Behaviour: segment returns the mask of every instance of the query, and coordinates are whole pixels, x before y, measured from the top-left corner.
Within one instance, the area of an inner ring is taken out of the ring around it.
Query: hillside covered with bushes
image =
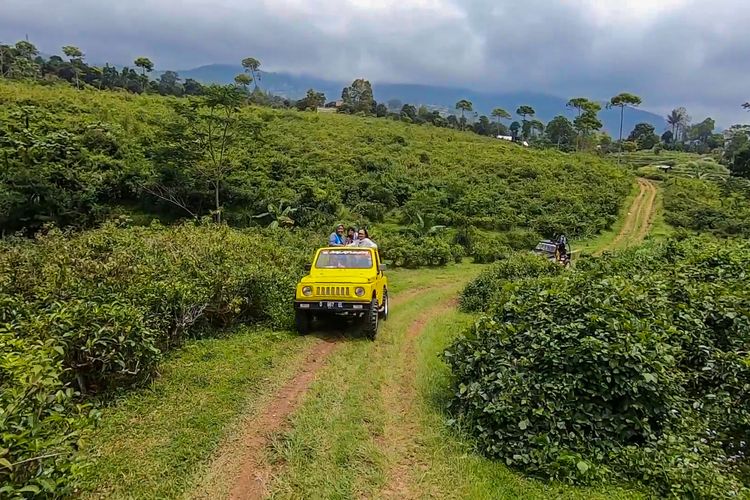
[[[358,117],[241,106],[231,118],[235,132],[228,143],[221,173],[213,175],[202,152],[194,149],[203,132],[192,127],[206,118],[207,98],[182,99],[6,82],[0,82],[0,157],[4,167],[0,177],[0,229],[6,234],[19,230],[34,230],[51,221],[60,226],[90,227],[115,214],[130,214],[137,221],[157,217],[164,221],[208,215],[216,206],[214,183],[219,184],[219,205],[224,219],[234,226],[268,225],[275,221],[287,226],[329,229],[337,221],[370,225],[385,222],[426,227],[437,225],[474,227],[495,231],[525,228],[544,234],[562,232],[580,236],[594,234],[612,223],[632,178],[596,156],[535,151],[492,139],[450,130]]]

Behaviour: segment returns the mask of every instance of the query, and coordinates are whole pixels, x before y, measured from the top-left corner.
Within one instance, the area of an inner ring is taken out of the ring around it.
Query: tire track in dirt
[[[655,215],[656,209],[655,203],[657,194],[657,187],[653,182],[645,181],[648,186],[648,195],[646,200],[642,207],[643,209],[643,215],[636,239],[638,242],[643,241],[648,234],[652,226]]]
[[[265,450],[268,445],[270,436],[284,428],[288,419],[301,404],[305,395],[328,358],[340,345],[340,337],[331,336],[322,338],[309,347],[296,373],[273,395],[268,403],[242,423],[239,437],[229,441],[219,449],[198,489],[191,494],[190,498],[207,498],[228,497],[232,499],[260,499],[266,495],[266,488],[274,469],[265,461]]]
[[[455,296],[439,302],[424,311],[412,321],[406,332],[398,361],[400,365],[400,376],[386,384],[381,391],[385,408],[389,409],[390,416],[379,444],[386,454],[394,454],[397,459],[387,474],[388,482],[381,492],[383,498],[415,498],[419,496],[410,489],[410,478],[413,471],[426,470],[428,464],[419,462],[417,451],[420,445],[413,439],[419,427],[417,413],[414,407],[418,397],[416,370],[414,359],[416,355],[416,341],[431,320],[450,309],[457,307],[459,300]]]
[[[599,255],[606,251],[614,250],[623,247],[627,247],[629,244],[641,242],[647,235],[651,228],[655,214],[655,200],[657,192],[656,186],[651,181],[642,178],[638,178],[639,192],[629,209],[624,223],[620,231],[612,242],[594,253],[594,255]]]
[[[289,419],[302,404],[305,396],[329,357],[338,349],[345,338],[343,334],[334,335],[323,337],[309,348],[295,374],[271,397],[269,402],[242,423],[242,430],[239,437],[231,440],[221,447],[209,466],[207,474],[202,478],[198,487],[190,494],[189,498],[228,498],[232,500],[260,499],[266,497],[271,480],[278,470],[266,461],[265,452],[272,436],[284,430]],[[426,288],[416,288],[407,290],[391,297],[391,305],[410,301],[436,289]]]

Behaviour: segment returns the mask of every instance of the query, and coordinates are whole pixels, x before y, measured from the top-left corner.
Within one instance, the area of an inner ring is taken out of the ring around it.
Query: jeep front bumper
[[[322,311],[329,312],[360,312],[369,311],[371,306],[370,302],[357,302],[345,301],[327,300],[303,301],[295,300],[295,309],[320,312]]]

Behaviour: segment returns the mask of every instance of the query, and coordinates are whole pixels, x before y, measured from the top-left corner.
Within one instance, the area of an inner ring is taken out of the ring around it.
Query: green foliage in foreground
[[[384,222],[415,224],[419,219],[430,225],[467,225],[497,232],[526,227],[542,234],[563,232],[570,235],[592,235],[611,224],[630,186],[631,176],[599,157],[532,150],[492,139],[446,129],[352,116],[281,111],[243,106],[237,119],[252,126],[259,134],[235,141],[226,159],[226,176],[219,182],[223,217],[235,227],[271,223],[254,217],[268,211],[268,205],[292,207],[294,226],[311,227],[329,226],[341,219],[365,224]],[[189,216],[188,212],[154,194],[181,201],[194,214],[207,215],[215,204],[215,193],[200,174],[202,158],[176,147],[176,135],[188,125],[177,111],[191,101],[155,96],[139,96],[62,87],[0,82],[0,230],[37,229],[51,220],[61,226],[93,225],[117,212],[132,211],[166,219]]]
[[[80,392],[90,393],[108,391],[148,380],[165,352],[179,345],[188,337],[199,337],[237,321],[285,326],[291,320],[290,297],[311,251],[303,239],[285,231],[243,232],[222,226],[189,224],[167,228],[156,225],[150,227],[122,228],[109,224],[100,229],[69,236],[55,230],[32,240],[4,241],[0,251],[0,482],[10,488],[37,488],[65,490],[73,475],[79,431],[90,419],[87,408],[75,406]]]
[[[732,496],[747,487],[747,437],[750,430],[750,361],[747,354],[750,347],[750,243],[706,239],[691,239],[683,241],[670,240],[583,263],[578,270],[558,276],[524,280],[501,288],[486,316],[444,353],[455,377],[454,411],[476,438],[481,450],[531,474],[580,483],[616,479],[642,482],[659,494],[698,498]]]

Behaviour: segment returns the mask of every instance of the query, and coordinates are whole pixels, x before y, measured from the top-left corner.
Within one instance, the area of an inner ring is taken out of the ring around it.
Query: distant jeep
[[[309,332],[313,318],[328,315],[350,316],[361,320],[366,334],[370,339],[374,339],[377,333],[380,319],[387,319],[389,306],[388,301],[388,282],[384,272],[385,267],[381,262],[377,249],[357,247],[331,247],[318,250],[309,269],[309,274],[301,279],[296,288],[295,305],[295,317],[297,330],[301,335]]]

